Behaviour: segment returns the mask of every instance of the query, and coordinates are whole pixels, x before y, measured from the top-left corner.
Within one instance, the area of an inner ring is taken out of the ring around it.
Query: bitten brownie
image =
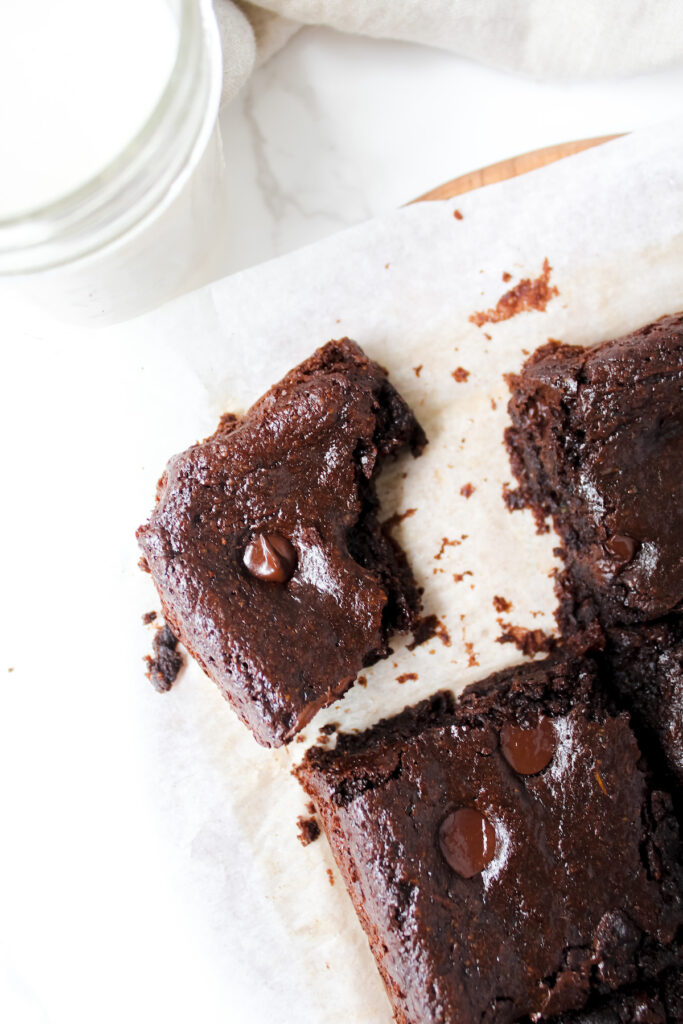
[[[590,348],[550,344],[539,349],[529,358],[520,375],[511,378],[512,397],[508,407],[513,424],[506,434],[513,470],[521,483],[517,497],[543,515],[551,515],[563,543],[566,569],[562,579],[560,621],[564,631],[583,626],[597,616],[603,624],[629,624],[658,618],[683,605],[683,313],[663,318],[625,337]]]
[[[388,654],[388,638],[394,630],[406,631],[415,624],[420,604],[419,593],[404,556],[379,526],[375,479],[385,459],[408,446],[417,455],[427,441],[412,412],[379,367],[353,342],[346,339],[323,346],[253,405],[242,419],[226,416],[213,436],[171,459],[158,486],[157,504],[148,524],[137,530],[138,540],[160,596],[167,621],[262,744],[276,746],[289,741],[319,709],[335,700],[350,686],[359,669]]]
[[[651,756],[658,750],[663,760],[665,771],[671,772],[678,787],[683,786],[683,615],[672,615],[663,620],[638,627],[624,627],[608,630],[606,646],[601,658],[605,678],[620,703],[628,708],[641,732],[639,737]]]
[[[458,703],[442,694],[360,735],[340,735],[335,750],[312,747],[295,772],[315,805],[384,980],[398,1024],[428,1024],[548,1020],[579,1009],[627,986],[645,986],[672,962],[671,946],[682,920],[678,829],[669,794],[655,791],[625,713],[611,713],[596,690],[593,662],[555,658],[501,672],[468,689]]]

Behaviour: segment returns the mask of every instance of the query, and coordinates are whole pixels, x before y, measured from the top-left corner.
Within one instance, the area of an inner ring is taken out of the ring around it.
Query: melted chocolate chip
[[[245,549],[243,561],[246,567],[253,576],[271,582],[286,583],[293,574],[297,561],[296,551],[290,541],[279,533],[257,533]]]
[[[464,878],[470,878],[482,871],[493,858],[495,853],[496,837],[494,828],[485,816],[473,808],[460,808],[446,817],[440,826],[439,839],[442,854],[451,868]]]
[[[637,543],[634,539],[626,535],[618,534],[613,534],[606,542],[606,547],[611,554],[618,560],[624,562],[630,562],[636,551]]]
[[[509,723],[501,728],[501,749],[510,766],[519,774],[528,775],[536,774],[547,766],[554,755],[556,744],[556,734],[550,719],[541,716],[535,726],[525,728]]]

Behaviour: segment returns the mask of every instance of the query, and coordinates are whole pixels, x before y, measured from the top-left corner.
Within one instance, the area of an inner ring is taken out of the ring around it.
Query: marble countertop
[[[264,261],[397,206],[458,175],[536,148],[569,140],[623,132],[677,115],[683,103],[683,67],[625,79],[575,83],[543,82],[490,69],[445,52],[419,46],[346,36],[327,29],[303,29],[288,46],[256,73],[239,98],[220,115],[229,179],[233,245],[229,263],[231,272]]]
[[[241,94],[219,114],[227,169],[229,240],[223,268],[227,274],[250,267],[390,210],[463,173],[533,149],[570,140],[624,132],[677,115],[683,104],[683,67],[619,79],[578,82],[546,82],[490,69],[447,52],[416,45],[348,36],[323,28],[305,28],[254,74]],[[75,328],[54,322],[31,306],[11,278],[0,280],[0,324],[6,337],[67,341]]]

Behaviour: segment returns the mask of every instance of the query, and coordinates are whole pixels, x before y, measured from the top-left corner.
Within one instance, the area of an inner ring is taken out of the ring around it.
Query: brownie
[[[536,1021],[557,1018],[629,986],[647,987],[671,957],[670,947],[683,920],[678,826],[669,794],[655,789],[625,713],[611,711],[597,687],[594,662],[556,655],[544,662],[527,664],[499,673],[468,689],[457,704],[445,693],[359,735],[339,735],[336,749],[311,748],[295,772],[314,803],[387,988],[398,1024]]]
[[[136,534],[171,628],[221,690],[260,743],[273,747],[289,741],[319,709],[344,694],[361,668],[388,654],[391,633],[410,629],[417,619],[421,599],[405,557],[379,524],[375,480],[386,458],[407,447],[417,455],[427,441],[411,410],[389,382],[386,373],[353,342],[345,339],[325,345],[265,394],[241,419],[227,415],[211,437],[170,460],[158,487],[156,508]]]
[[[530,357],[519,375],[510,378],[512,397],[508,407],[513,424],[506,434],[513,470],[521,485],[512,498],[531,506],[540,517],[550,515],[562,540],[566,569],[561,580],[560,623],[565,631],[582,627],[596,617],[604,624],[629,624],[656,619],[683,605],[683,313],[661,319],[629,335],[591,348],[553,344],[543,346]]]
[[[672,615],[662,620],[638,627],[619,627],[607,631],[607,642],[601,658],[605,679],[619,701],[631,711],[635,724],[640,730],[641,743],[652,757],[658,750],[665,772],[672,773],[675,787],[683,786],[683,615]]]

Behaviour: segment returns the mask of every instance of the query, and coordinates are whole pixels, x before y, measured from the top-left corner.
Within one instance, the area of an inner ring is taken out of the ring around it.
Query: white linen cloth
[[[594,77],[631,74],[671,65],[683,60],[683,0],[468,0],[259,0],[258,4],[242,0],[214,0],[222,35],[225,71],[224,102],[231,100],[247,79],[253,67],[267,59],[289,39],[301,24],[325,25],[344,32],[420,43],[448,49],[462,56],[504,69],[545,78]]]

